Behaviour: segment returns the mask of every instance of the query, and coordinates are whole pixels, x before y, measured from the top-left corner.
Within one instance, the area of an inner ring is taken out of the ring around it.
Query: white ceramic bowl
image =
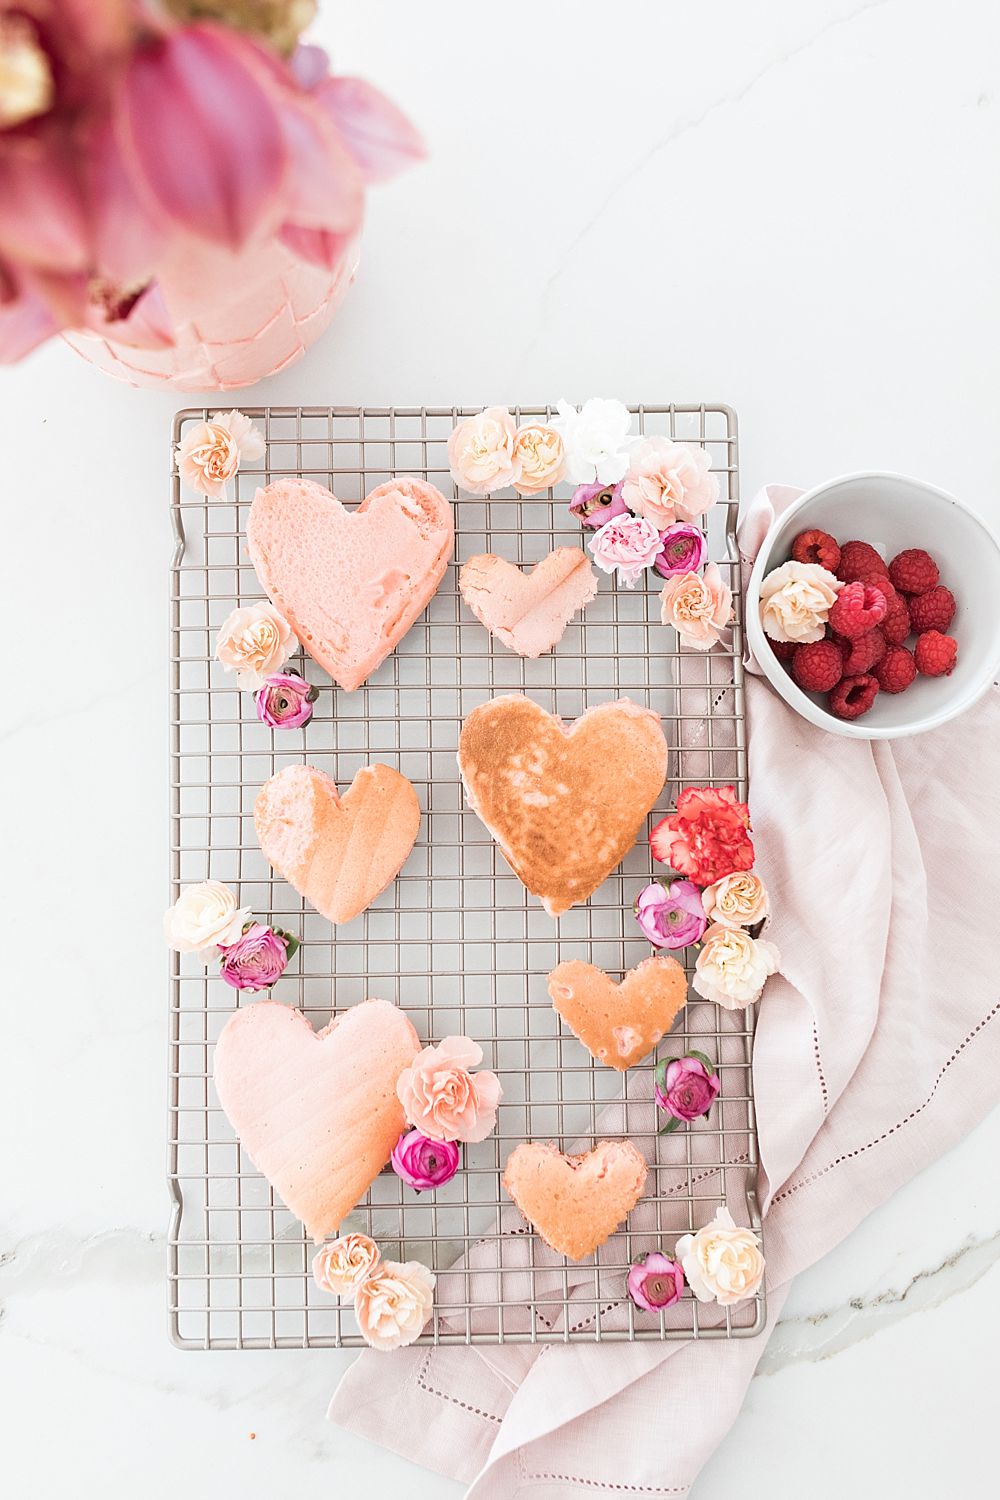
[[[747,590],[746,619],[748,640],[758,664],[781,696],[810,722],[841,735],[864,739],[885,739],[920,733],[938,726],[962,713],[982,695],[1000,670],[1000,545],[984,524],[951,495],[931,485],[891,473],[863,472],[827,481],[804,494],[775,521],[758,554]],[[790,558],[792,541],[803,529],[822,528],[840,541],[866,539],[888,560],[905,548],[925,548],[939,564],[942,582],[953,590],[958,608],[948,632],[958,641],[958,661],[950,677],[920,677],[902,694],[879,693],[869,713],[854,721],[842,720],[828,710],[824,695],[803,692],[773,653],[760,623],[759,589],[765,576]]]

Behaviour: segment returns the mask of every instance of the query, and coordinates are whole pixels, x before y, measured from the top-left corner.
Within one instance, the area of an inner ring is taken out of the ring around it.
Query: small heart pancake
[[[459,588],[470,609],[493,636],[522,657],[535,658],[555,648],[572,617],[596,596],[598,584],[591,562],[579,548],[563,547],[551,551],[526,574],[517,566],[494,554],[477,555],[464,564],[459,576]]]
[[[277,773],[259,790],[254,807],[254,821],[260,848],[272,867],[332,923],[345,923],[367,908],[398,874],[415,842],[421,814],[413,785],[397,771],[380,763],[362,768],[341,799],[334,781],[312,766],[290,766]]]
[[[473,710],[462,724],[457,759],[469,802],[490,832],[512,868],[530,892],[540,897],[550,915],[557,916],[590,896],[633,845],[646,816],[662,789],[667,775],[668,750],[658,716],[626,699],[594,706],[568,727],[523,695],[497,697]]]
[[[398,643],[434,595],[454,549],[452,507],[432,484],[404,476],[380,486],[350,511],[329,490],[307,479],[285,478],[257,491],[249,512],[246,535],[248,550],[259,581],[273,604],[287,620],[304,647],[346,691],[353,691],[370,676]]]
[[[555,1010],[596,1060],[622,1072],[648,1054],[667,1032],[686,1002],[688,986],[683,966],[670,956],[653,956],[627,973],[620,985],[589,962],[574,960],[562,962],[548,975],[548,991]]]
[[[316,1242],[335,1232],[389,1160],[393,1146],[405,1128],[404,1113],[396,1094],[396,1081],[421,1049],[417,1034],[404,1012],[384,1000],[372,999],[356,1004],[317,1033],[300,1011],[275,1001],[259,1000],[238,1010],[225,1025],[215,1045],[214,1080],[220,1103],[247,1155]]]
[[[523,1143],[508,1158],[502,1184],[523,1215],[552,1249],[576,1261],[593,1252],[611,1236],[642,1196],[647,1174],[646,1162],[631,1140],[599,1142],[588,1154],[574,1156],[564,1155],[552,1144]]]

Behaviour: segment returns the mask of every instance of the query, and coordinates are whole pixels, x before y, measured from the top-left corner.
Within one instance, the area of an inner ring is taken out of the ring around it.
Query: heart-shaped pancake
[[[317,910],[334,923],[346,923],[362,911],[395,879],[412,848],[419,828],[420,809],[412,783],[397,771],[379,763],[362,768],[342,798],[331,778],[313,767],[297,765],[284,768],[262,786],[254,804],[254,821],[260,847],[268,862]]]
[[[334,1233],[390,1158],[392,1149],[406,1125],[396,1091],[397,1080],[421,1049],[417,1034],[404,1012],[384,1000],[372,999],[355,1005],[317,1033],[300,1011],[272,1000],[259,1000],[238,1010],[227,1022],[215,1045],[214,1080],[220,1103],[247,1155],[315,1241]]]
[[[528,572],[494,554],[477,555],[464,564],[459,576],[459,588],[470,609],[493,636],[522,657],[535,658],[553,649],[561,638],[571,618],[597,595],[597,578],[589,559],[579,548],[561,547],[550,552]]]
[[[450,504],[433,485],[404,476],[376,488],[356,509],[348,510],[329,490],[307,479],[285,478],[257,491],[249,512],[246,535],[249,553],[259,580],[273,604],[288,621],[302,645],[347,692],[358,688],[391,652],[432,598],[445,572],[453,547],[453,518]]]
[[[589,962],[574,960],[562,962],[548,975],[548,989],[554,1008],[595,1059],[622,1072],[648,1054],[663,1037],[686,1002],[688,983],[683,967],[670,956],[654,956],[627,973],[620,985]]]
[[[495,839],[509,864],[530,892],[540,897],[546,910],[555,917],[588,898],[628,852],[664,785],[668,761],[667,745],[657,715],[624,698],[592,708],[568,727],[523,695],[498,697],[472,711],[462,726],[457,759],[469,802]]]
[[[551,1144],[523,1143],[509,1156],[503,1176],[504,1188],[525,1217],[551,1248],[577,1262],[605,1242],[624,1220],[642,1195],[647,1175],[646,1161],[631,1140],[601,1141],[588,1154],[567,1156]]]

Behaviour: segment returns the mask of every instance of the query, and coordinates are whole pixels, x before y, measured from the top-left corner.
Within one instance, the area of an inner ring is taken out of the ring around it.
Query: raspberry
[[[936,630],[929,630],[918,636],[914,652],[916,667],[921,674],[931,676],[950,675],[955,666],[957,658],[957,642],[951,637]]]
[[[904,597],[896,593],[895,603],[891,605],[880,626],[884,638],[889,645],[901,645],[911,632],[910,610]]]
[[[855,676],[867,673],[881,660],[887,649],[884,637],[877,628],[853,640],[845,640],[842,645],[843,659],[842,676]]]
[[[867,542],[856,540],[844,542],[841,548],[839,565],[835,571],[840,579],[845,582],[857,581],[865,575],[873,572],[885,574],[887,571],[885,562],[875,549]]]
[[[900,645],[893,645],[887,651],[875,668],[874,673],[882,690],[891,694],[902,692],[911,684],[917,674],[912,652]]]
[[[832,712],[842,718],[850,720],[858,718],[870,709],[879,691],[879,684],[875,676],[867,673],[852,677],[844,677],[829,695],[828,703]]]
[[[879,590],[884,595],[889,611],[896,603],[900,597],[886,574],[873,572],[864,575],[859,581]]]
[[[938,585],[912,598],[909,607],[912,628],[919,634],[931,630],[943,632],[947,630],[955,614],[956,604],[953,594],[944,586]]]
[[[783,662],[790,662],[798,648],[798,643],[791,641],[777,641],[768,637],[768,642],[776,658]]]
[[[848,583],[840,590],[829,614],[829,624],[834,633],[853,640],[873,629],[887,615],[887,602],[883,593],[872,586],[857,581]]]
[[[792,674],[796,681],[805,691],[826,692],[835,686],[843,674],[841,647],[831,640],[822,640],[799,645],[792,660]]]
[[[940,575],[936,564],[927,552],[921,549],[907,549],[898,554],[889,564],[889,576],[895,587],[902,592],[908,594],[921,594],[933,588],[938,584]]]
[[[836,540],[830,534],[818,529],[802,531],[793,541],[791,550],[793,559],[803,563],[817,564],[835,574],[840,562],[841,552]]]

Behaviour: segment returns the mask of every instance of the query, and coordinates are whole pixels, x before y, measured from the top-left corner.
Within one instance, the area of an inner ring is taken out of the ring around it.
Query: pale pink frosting
[[[662,531],[677,521],[696,521],[715,504],[719,495],[718,478],[710,470],[710,459],[704,448],[690,446],[655,434],[642,440],[632,452],[622,492],[624,501],[634,512],[647,518]]]
[[[503,406],[487,408],[457,424],[448,439],[448,455],[451,474],[456,484],[473,494],[481,495],[513,485],[520,476],[520,461],[516,449],[516,427],[510,412]]]
[[[427,1046],[401,1075],[397,1084],[397,1093],[409,1123],[432,1140],[474,1142],[482,1141],[495,1128],[497,1108],[502,1092],[499,1080],[491,1071],[469,1072],[483,1060],[482,1048],[470,1038],[451,1035],[436,1046]]]
[[[732,593],[723,580],[718,565],[711,561],[702,574],[687,572],[668,579],[661,593],[661,616],[663,623],[674,628],[684,643],[700,650],[707,650],[719,639],[721,632],[732,618]]]

